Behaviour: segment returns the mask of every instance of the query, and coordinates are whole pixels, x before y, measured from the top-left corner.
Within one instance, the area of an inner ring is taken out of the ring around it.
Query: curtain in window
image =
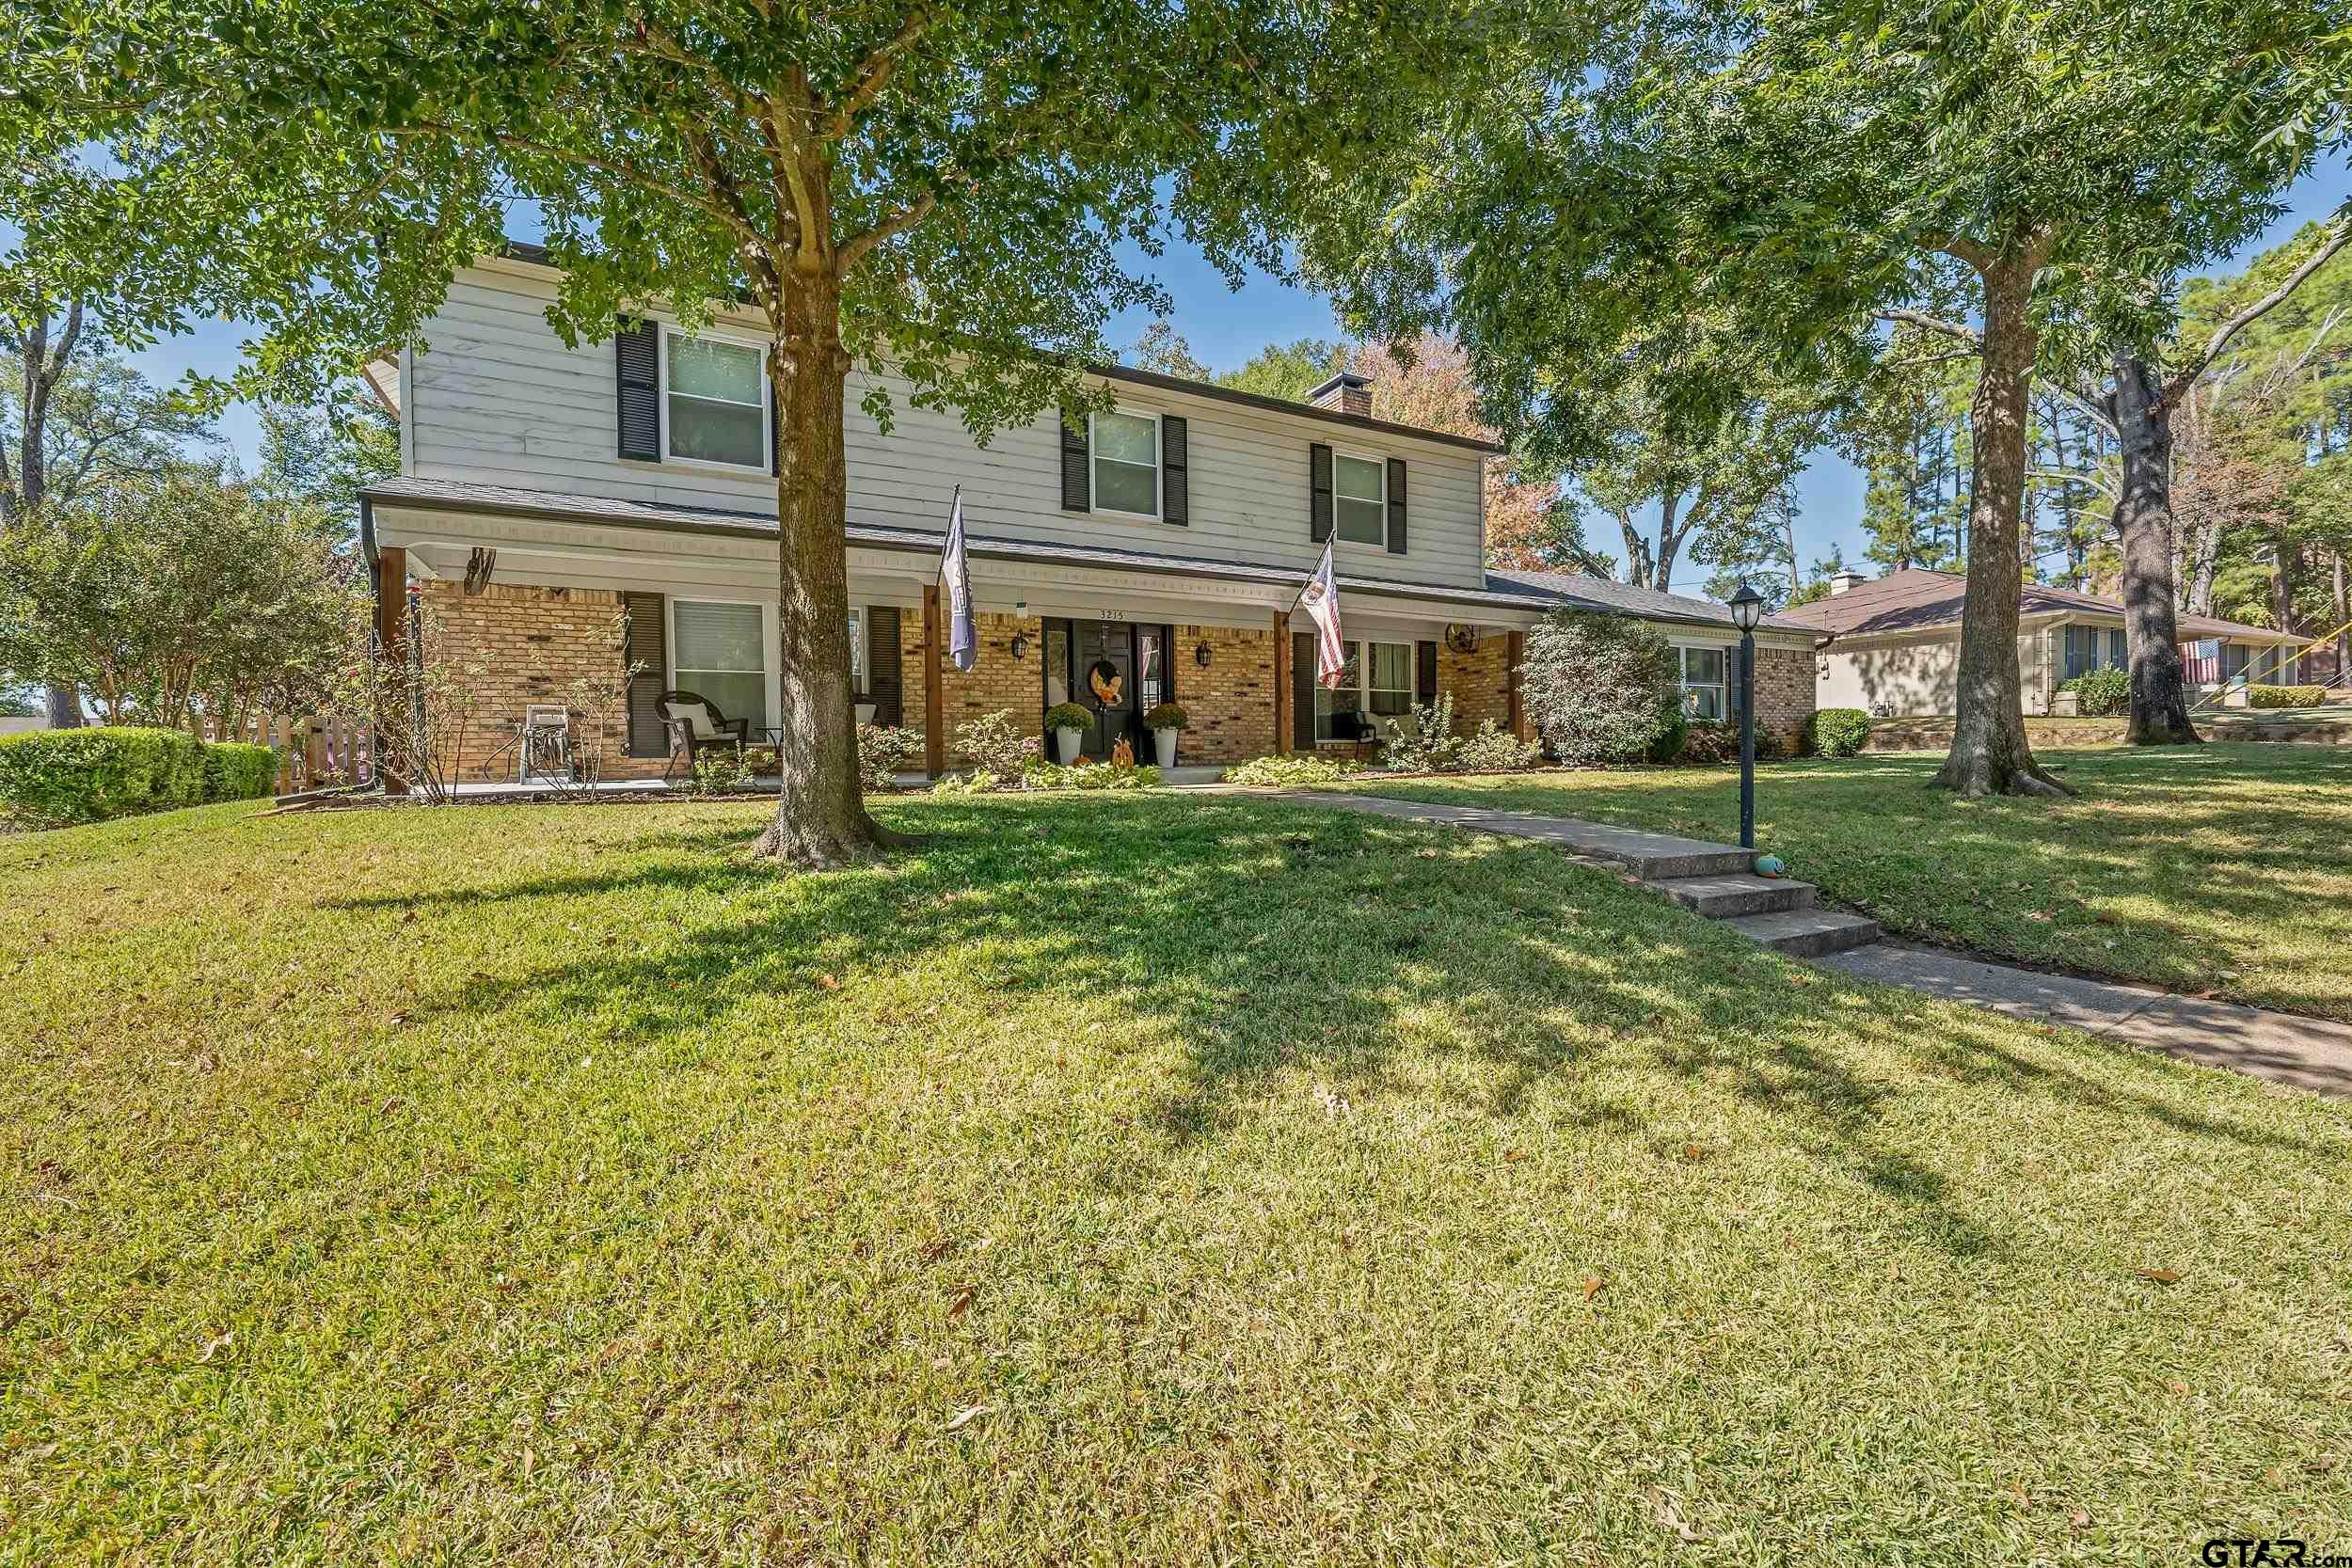
[[[760,606],[676,600],[673,605],[675,644],[673,660],[676,689],[691,691],[710,700],[727,719],[748,719],[754,736],[768,723],[763,615]]]
[[[742,345],[703,341],[674,334],[668,339],[669,450],[673,456],[766,468],[765,432],[766,389],[758,351]]]

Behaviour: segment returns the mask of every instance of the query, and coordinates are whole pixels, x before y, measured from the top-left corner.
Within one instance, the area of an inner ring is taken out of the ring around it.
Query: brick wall
[[[618,594],[609,591],[490,584],[479,595],[467,595],[457,582],[429,581],[421,584],[421,597],[438,639],[433,657],[453,668],[476,671],[467,678],[478,700],[459,774],[468,782],[511,781],[516,767],[511,751],[493,757],[531,704],[568,702],[576,679],[621,677],[622,657],[615,626],[622,609]],[[600,753],[604,778],[660,777],[666,760],[628,757],[626,704],[616,700],[608,714]],[[589,717],[573,709],[575,752],[591,744]]]
[[[1756,719],[1760,730],[1768,729],[1780,736],[1791,755],[1802,750],[1804,724],[1816,707],[1816,658],[1810,651],[1760,647],[1756,650]]]
[[[1511,673],[1507,655],[1509,639],[1502,634],[1482,638],[1473,652],[1462,655],[1442,641],[1438,647],[1439,691],[1453,694],[1454,733],[1466,736],[1474,733],[1485,720],[1492,719],[1500,729],[1509,727]]]
[[[1272,629],[1184,625],[1174,627],[1177,701],[1186,711],[1190,725],[1180,741],[1178,755],[1183,764],[1228,764],[1268,754],[1275,751],[1275,648]],[[1204,640],[1211,649],[1212,664],[1205,671],[1197,664],[1195,651]]]

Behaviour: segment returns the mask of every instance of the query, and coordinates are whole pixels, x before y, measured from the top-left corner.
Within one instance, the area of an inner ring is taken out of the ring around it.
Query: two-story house
[[[1085,750],[1102,755],[1158,701],[1176,700],[1191,714],[1180,759],[1218,764],[1323,743],[1450,691],[1465,730],[1487,718],[1530,734],[1513,673],[1523,630],[1549,607],[1577,605],[1654,620],[1676,642],[1694,711],[1729,712],[1735,635],[1723,606],[1584,578],[1486,570],[1482,480],[1490,442],[1375,420],[1362,378],[1335,376],[1304,405],[1115,366],[1092,372],[1117,407],[1073,424],[1053,412],[978,445],[952,414],[916,408],[886,375],[896,408],[887,435],[856,408],[872,377],[853,372],[850,389],[848,564],[855,688],[876,721],[924,731],[930,771],[955,765],[955,726],[998,708],[1037,728],[1047,707],[1076,699],[1096,715]],[[510,730],[530,704],[560,701],[572,679],[617,668],[610,630],[625,608],[633,664],[627,729],[607,750],[607,778],[659,776],[668,749],[652,704],[665,689],[695,690],[759,733],[779,708],[771,423],[756,320],[728,313],[693,337],[657,315],[600,344],[566,347],[545,319],[559,275],[520,245],[461,273],[425,340],[395,368],[403,471],[363,497],[363,531],[388,616],[412,581],[435,611],[451,662],[483,667],[481,712],[490,730]],[[952,492],[961,485],[981,646],[971,673],[947,664],[936,576]],[[1351,663],[1341,689],[1317,685],[1307,618],[1290,614],[1297,591],[1332,536]],[[1759,666],[1759,719],[1791,732],[1812,706],[1809,639],[1768,622]]]

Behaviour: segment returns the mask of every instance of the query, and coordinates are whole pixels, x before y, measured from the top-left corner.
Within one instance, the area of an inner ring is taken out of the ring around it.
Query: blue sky
[[[1222,276],[1187,247],[1175,245],[1149,269],[1175,298],[1172,321],[1198,356],[1216,372],[1238,366],[1269,341],[1343,336],[1327,299],[1257,273],[1238,291],[1230,290]],[[1800,482],[1799,551],[1806,564],[1840,546],[1851,560],[1861,559],[1862,475],[1834,452],[1819,453]],[[225,374],[235,367],[246,332],[233,323],[213,324],[151,347],[135,357],[143,372],[159,382],[176,381],[186,372]],[[2336,209],[2352,190],[2344,171],[2332,169],[2300,182],[2289,194],[2288,211],[2273,227],[2233,259],[2233,267],[2289,235],[2301,224]],[[236,407],[221,420],[221,434],[231,450],[250,467],[258,449],[258,423],[249,408]],[[1131,341],[1150,319],[1138,314],[1120,319],[1111,335],[1115,345]],[[1686,562],[1677,590],[1699,593],[1707,569]]]

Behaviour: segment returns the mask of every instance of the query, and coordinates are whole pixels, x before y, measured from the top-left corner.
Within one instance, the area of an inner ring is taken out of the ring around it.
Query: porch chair
[[[1376,751],[1381,741],[1381,733],[1377,724],[1359,708],[1334,712],[1331,717],[1334,740],[1354,743],[1357,762],[1368,761]]]
[[[748,741],[748,720],[728,720],[708,699],[691,691],[671,690],[663,692],[656,702],[656,712],[670,736],[670,752],[662,779],[668,783],[682,759],[691,776],[703,750],[733,748],[740,757]]]

